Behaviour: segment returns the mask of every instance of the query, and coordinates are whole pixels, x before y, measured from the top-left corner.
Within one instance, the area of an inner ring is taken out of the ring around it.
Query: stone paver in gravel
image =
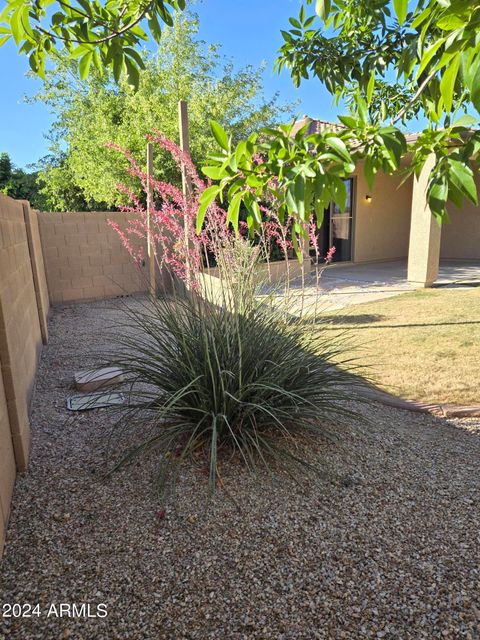
[[[297,486],[282,478],[250,478],[238,466],[224,472],[223,486],[208,513],[204,513],[204,474],[192,468],[181,479],[178,509],[168,507],[163,518],[151,484],[155,471],[155,458],[143,459],[106,481],[102,478],[104,451],[124,447],[126,434],[112,432],[103,410],[69,415],[64,398],[71,393],[73,372],[96,366],[95,356],[103,345],[102,330],[118,321],[118,313],[110,309],[111,303],[100,302],[55,308],[50,324],[50,342],[42,356],[32,417],[33,445],[30,471],[17,480],[4,558],[0,567],[0,603],[40,603],[40,617],[0,620],[1,640],[59,639],[70,638],[75,640],[150,639],[289,640],[385,638],[402,640],[480,638],[480,419],[449,420],[378,405],[368,408],[370,425],[328,426],[340,439],[339,445],[328,439],[310,446],[310,455],[325,464],[326,478]],[[107,604],[107,618],[48,618],[46,614],[51,603],[89,603],[94,614],[99,603]]]

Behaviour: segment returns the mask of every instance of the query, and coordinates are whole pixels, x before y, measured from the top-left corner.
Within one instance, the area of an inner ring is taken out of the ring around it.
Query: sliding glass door
[[[335,204],[331,202],[329,214],[329,247],[335,247],[335,252],[333,258],[334,262],[352,261],[352,256],[353,208],[353,179],[347,179],[345,183],[347,194],[345,207],[343,211]]]
[[[333,256],[333,262],[344,262],[353,260],[353,242],[352,238],[353,230],[353,216],[354,198],[353,193],[354,187],[354,183],[353,179],[346,179],[345,184],[347,193],[346,204],[343,211],[336,205],[331,203],[325,212],[324,220],[321,227],[317,232],[317,239],[320,262],[322,262],[331,247],[335,247],[335,252]]]

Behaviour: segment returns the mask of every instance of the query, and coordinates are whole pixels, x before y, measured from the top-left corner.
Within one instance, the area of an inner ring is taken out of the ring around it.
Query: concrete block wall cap
[[[74,379],[76,390],[84,392],[91,392],[106,387],[114,385],[123,381],[123,373],[121,369],[114,367],[106,367],[108,368],[94,369],[74,373]]]

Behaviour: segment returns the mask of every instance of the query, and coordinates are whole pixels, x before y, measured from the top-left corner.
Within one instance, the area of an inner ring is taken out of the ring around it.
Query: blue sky
[[[298,111],[299,115],[307,114],[324,119],[334,119],[337,111],[332,105],[331,97],[317,80],[312,80],[303,84],[298,90],[293,87],[287,71],[279,75],[273,73],[272,68],[276,53],[282,42],[280,30],[287,27],[289,16],[297,15],[301,0],[205,0],[195,4],[194,9],[201,17],[200,38],[208,42],[221,44],[223,53],[232,58],[239,67],[249,63],[257,67],[264,59],[268,65],[265,74],[265,92],[267,96],[279,91],[283,101],[300,100]],[[52,120],[48,110],[42,104],[26,104],[23,99],[25,95],[33,95],[41,86],[41,80],[26,77],[28,62],[26,57],[19,56],[14,45],[9,42],[0,49],[0,74],[3,90],[0,102],[0,151],[7,151],[16,165],[23,167],[34,162],[47,153],[47,142],[44,137]]]

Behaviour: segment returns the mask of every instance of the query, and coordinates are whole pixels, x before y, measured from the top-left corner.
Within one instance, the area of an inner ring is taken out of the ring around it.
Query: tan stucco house
[[[335,261],[340,262],[358,263],[404,259],[408,260],[408,280],[418,286],[430,286],[437,278],[440,259],[465,260],[480,260],[480,208],[467,201],[461,211],[452,205],[448,208],[452,223],[440,227],[431,214],[426,201],[426,190],[430,166],[426,166],[418,180],[412,175],[403,183],[404,176],[390,176],[378,173],[373,190],[369,189],[360,164],[353,177],[346,182],[349,196],[345,212],[339,211],[337,205],[331,205],[319,234],[319,248],[322,253],[332,246],[336,247]],[[339,126],[305,117],[296,123],[295,129],[308,125],[308,134]]]

